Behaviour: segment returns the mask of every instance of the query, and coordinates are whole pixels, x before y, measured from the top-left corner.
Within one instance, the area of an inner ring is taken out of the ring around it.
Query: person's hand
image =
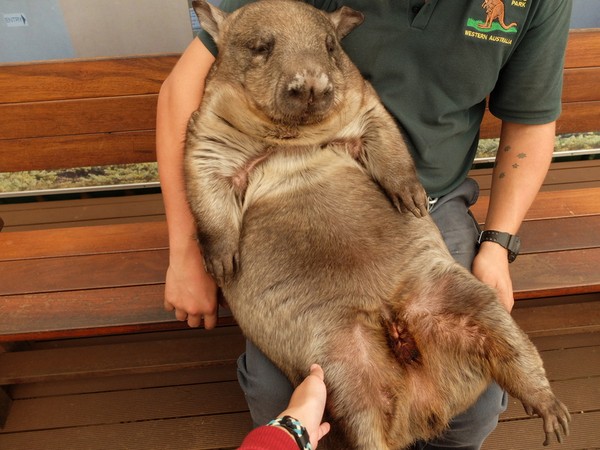
[[[507,250],[495,243],[487,242],[483,242],[473,262],[472,268],[472,272],[479,280],[495,289],[502,305],[510,312],[514,306],[514,302],[512,282],[510,276]]]
[[[164,307],[168,311],[175,311],[175,317],[181,321],[186,321],[190,327],[199,327],[203,318],[205,329],[211,329],[216,326],[218,309],[217,302],[217,285],[205,270],[200,249],[196,246],[191,246],[187,251],[176,258],[172,258],[166,274],[165,295]]]
[[[317,448],[318,441],[330,431],[330,424],[326,422],[321,423],[326,403],[326,387],[324,381],[324,373],[321,367],[317,364],[313,364],[310,369],[310,373],[300,385],[295,390],[291,398],[287,409],[281,413],[278,417],[282,417],[288,415],[300,421],[303,426],[307,429],[312,447]]]

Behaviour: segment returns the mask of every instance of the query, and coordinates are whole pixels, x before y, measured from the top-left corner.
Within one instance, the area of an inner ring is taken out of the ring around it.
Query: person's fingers
[[[310,375],[314,375],[317,376],[320,380],[324,381],[324,372],[320,365],[316,364],[312,364],[310,368]]]
[[[215,312],[216,313],[209,314],[205,314],[204,317],[204,325],[205,329],[212,329],[216,327],[218,318],[218,314]]]
[[[330,431],[331,427],[329,423],[328,422],[324,422],[320,424],[318,431],[318,440],[320,440]]]
[[[198,314],[195,315],[189,314],[187,316],[187,322],[189,327],[196,328],[200,326],[202,321],[202,315]]]
[[[179,321],[186,321],[188,317],[188,314],[184,310],[176,309],[175,314],[176,319]]]

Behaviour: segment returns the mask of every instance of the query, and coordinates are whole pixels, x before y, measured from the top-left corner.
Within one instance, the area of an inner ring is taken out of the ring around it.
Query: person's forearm
[[[554,143],[555,123],[534,126],[510,123],[503,124],[496,164],[493,172],[492,191],[484,229],[516,234],[526,214],[542,185],[552,158]],[[496,290],[500,302],[509,312],[514,305],[513,290],[508,264],[508,251],[498,244],[491,242],[483,242],[473,263],[472,270],[476,277]]]
[[[214,59],[205,47],[196,39],[189,46],[161,88],[158,101],[156,143],[159,172],[168,225],[171,256],[177,255],[190,246],[195,236],[195,223],[186,199],[183,169],[185,134],[190,115],[199,107],[204,87],[204,81]]]
[[[494,167],[490,203],[485,224],[485,229],[490,229],[516,234],[525,216],[536,196],[546,176],[552,157],[554,146],[555,126],[554,122],[542,125],[524,125],[504,122],[503,124],[495,168]]]

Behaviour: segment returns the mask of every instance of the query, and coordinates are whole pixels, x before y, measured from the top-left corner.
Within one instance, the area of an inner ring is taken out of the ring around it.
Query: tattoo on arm
[[[525,159],[528,155],[524,152],[522,152],[518,154],[515,157],[521,160]],[[501,150],[506,153],[511,151],[512,149],[511,145],[507,145]],[[498,178],[501,179],[505,178],[508,174],[505,172],[501,172],[498,174]],[[520,164],[516,162],[512,164],[512,168],[517,170],[520,166]]]

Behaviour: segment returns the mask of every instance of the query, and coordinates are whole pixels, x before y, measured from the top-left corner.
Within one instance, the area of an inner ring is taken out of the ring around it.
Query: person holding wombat
[[[344,39],[344,48],[364,75],[374,86],[386,107],[407,132],[419,177],[430,199],[430,214],[438,226],[452,255],[478,278],[496,289],[500,300],[508,311],[512,308],[513,299],[508,264],[518,253],[514,237],[545,176],[552,154],[556,119],[560,111],[562,63],[568,28],[570,1],[550,2],[530,0],[505,12],[516,25],[510,35],[494,28],[486,35],[477,24],[477,18],[486,16],[479,1],[461,4],[431,0],[424,2],[376,2],[368,0],[326,1],[307,2],[329,12],[346,5],[365,13],[365,22]],[[216,325],[216,284],[204,270],[201,253],[194,239],[196,229],[185,195],[182,167],[184,138],[189,116],[197,108],[203,93],[204,81],[214,60],[215,45],[208,35],[202,34],[190,44],[163,85],[159,98],[157,126],[157,153],[169,228],[170,264],[167,274],[165,306],[191,326],[199,326],[203,317],[206,329]],[[247,396],[254,421],[262,425],[285,407],[292,390],[288,380],[250,343],[239,363],[240,381]],[[477,145],[479,127],[487,98],[491,111],[503,121],[485,233],[480,235],[468,209],[477,199],[477,187],[474,181],[466,179]],[[455,418],[443,435],[429,442],[417,444],[416,448],[478,448],[495,426],[498,415],[505,407],[505,393],[493,383],[469,410]],[[221,5],[224,10],[233,10],[247,1],[226,1]]]

